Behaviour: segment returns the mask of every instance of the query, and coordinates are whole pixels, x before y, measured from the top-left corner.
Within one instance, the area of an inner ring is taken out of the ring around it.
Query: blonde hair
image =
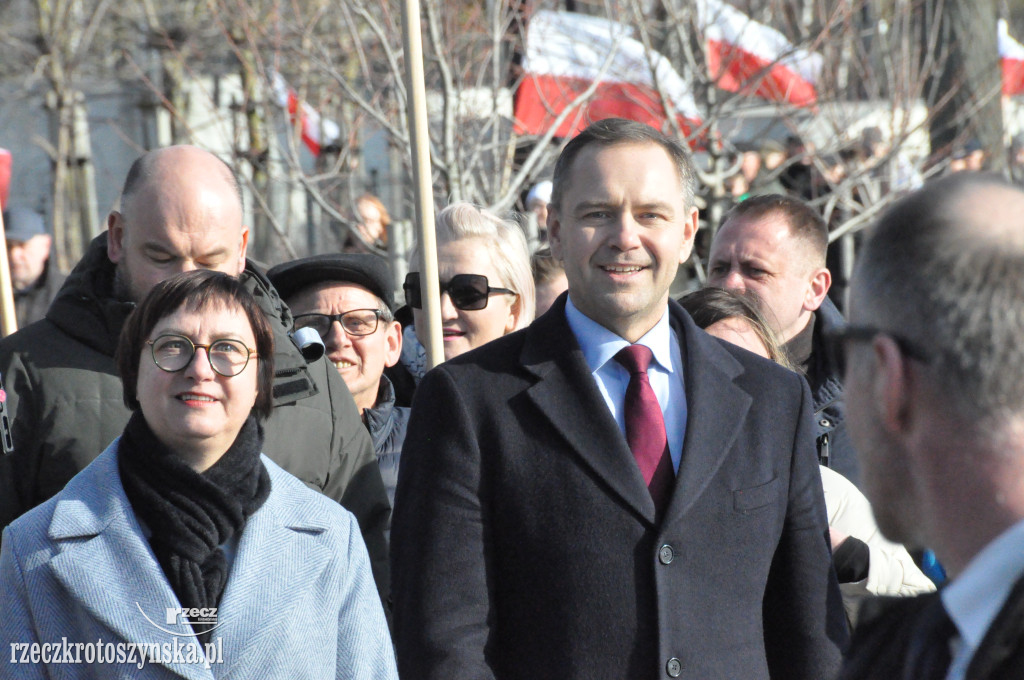
[[[436,215],[435,224],[436,237],[438,245],[471,238],[479,239],[488,253],[493,266],[501,278],[500,282],[490,282],[490,286],[507,287],[517,294],[511,310],[516,319],[514,330],[524,328],[532,322],[535,316],[536,296],[531,267],[529,251],[523,230],[514,222],[502,219],[490,212],[468,202],[456,202],[446,207]],[[419,271],[419,243],[409,253],[409,271]]]

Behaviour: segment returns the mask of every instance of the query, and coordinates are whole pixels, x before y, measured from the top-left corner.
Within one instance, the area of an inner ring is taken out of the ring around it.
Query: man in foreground
[[[241,195],[230,168],[211,153],[189,146],[176,146],[145,153],[130,168],[122,194],[120,211],[110,213],[107,233],[95,238],[51,306],[45,319],[0,341],[0,368],[7,391],[15,452],[0,458],[0,527],[55,494],[121,433],[129,417],[113,358],[124,320],[155,284],[182,271],[204,268],[240,276],[259,301],[275,332],[274,410],[266,425],[264,452],[289,472],[348,508],[359,520],[383,596],[387,590],[387,551],[383,536],[390,511],[367,433],[360,423],[352,398],[332,366],[323,360],[308,364],[288,337],[292,317],[269,282],[245,261],[249,229],[243,225]]]
[[[646,125],[610,118],[593,124],[567,145],[557,163],[548,223],[553,254],[564,262],[570,291],[529,327],[443,364],[426,375],[417,392],[400,471],[392,538],[396,642],[400,673],[409,678],[826,678],[837,670],[846,627],[827,546],[824,504],[815,458],[809,393],[798,375],[709,337],[668,296],[677,268],[689,256],[697,226],[692,162],[684,148]]]
[[[837,335],[851,360],[846,375],[848,422],[863,465],[863,485],[883,533],[891,540],[933,548],[952,580],[938,593],[907,600],[882,600],[874,607],[864,607],[842,677],[894,680],[1019,678],[1024,667],[1024,437],[1024,192],[993,176],[963,173],[932,183],[896,204],[883,216],[859,255],[851,285],[850,325]]]

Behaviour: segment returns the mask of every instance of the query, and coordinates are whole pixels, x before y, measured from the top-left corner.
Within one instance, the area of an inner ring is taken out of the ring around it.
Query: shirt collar
[[[565,310],[567,321],[581,348],[585,359],[592,373],[599,370],[623,348],[631,344],[626,340],[585,315],[574,305],[570,294],[566,302]],[[652,350],[654,361],[667,373],[674,373],[671,353],[672,332],[669,322],[667,306],[662,316],[655,326],[636,342]]]
[[[1024,542],[1024,520],[1021,520],[1001,534],[973,558],[961,574],[950,582],[942,591],[943,603],[950,617],[956,625],[964,643],[976,650],[991,624],[1004,605],[1011,589],[1024,571],[1024,551],[1019,549]]]

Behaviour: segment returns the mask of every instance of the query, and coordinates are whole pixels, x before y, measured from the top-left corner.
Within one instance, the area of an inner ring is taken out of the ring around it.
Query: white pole
[[[426,346],[428,364],[431,368],[444,361],[435,231],[428,128],[422,46],[421,18],[418,0],[404,0],[402,21],[406,68],[406,86],[408,94],[408,125],[411,149],[420,260],[420,276],[423,310],[427,321]]]
[[[2,214],[0,210],[0,336],[5,337],[17,331],[17,325],[13,294],[13,289],[10,274],[6,245],[5,229]]]

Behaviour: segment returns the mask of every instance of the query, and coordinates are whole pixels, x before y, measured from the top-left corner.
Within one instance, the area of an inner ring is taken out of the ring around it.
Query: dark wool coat
[[[913,644],[920,645],[918,627],[924,624],[926,609],[941,595],[937,592],[910,598],[885,597],[866,601],[859,613],[858,624],[845,660],[840,680],[917,680],[912,663],[908,663]],[[966,680],[1018,680],[1024,676],[1024,578],[1015,586],[981,642],[967,669]]]
[[[663,522],[656,524],[654,505],[628,447],[599,392],[564,316],[565,296],[528,328],[445,363],[426,375],[417,390],[400,470],[392,534],[392,557],[395,635],[400,675],[405,679],[651,679],[664,677],[822,680],[837,673],[846,631],[843,610],[830,559],[809,392],[801,376],[705,334],[674,301],[669,303],[671,324],[682,345],[688,417],[682,460],[673,496]]]

